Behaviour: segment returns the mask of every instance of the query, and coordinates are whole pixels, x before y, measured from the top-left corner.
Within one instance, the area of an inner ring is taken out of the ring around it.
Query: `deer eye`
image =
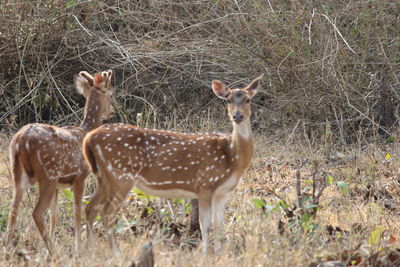
[[[247,98],[246,103],[250,103],[250,99],[248,99]]]
[[[233,102],[229,99],[227,99],[227,102],[229,103]]]

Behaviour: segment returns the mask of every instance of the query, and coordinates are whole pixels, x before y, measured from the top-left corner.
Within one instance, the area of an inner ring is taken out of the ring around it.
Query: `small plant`
[[[0,229],[1,231],[5,231],[7,229],[7,225],[8,215],[5,209],[1,209],[0,212]]]
[[[69,189],[63,189],[62,191],[66,200],[67,200],[65,204],[66,206],[66,208],[69,214],[70,213],[72,212],[72,208],[73,194],[71,190]]]
[[[338,181],[336,184],[338,187],[340,191],[343,196],[348,196],[349,192],[349,188],[347,183],[343,181]]]
[[[318,164],[315,163],[313,172],[310,179],[304,181],[305,185],[303,188],[301,185],[301,176],[299,171],[296,172],[296,190],[297,202],[290,206],[287,201],[272,190],[268,190],[280,199],[276,204],[268,203],[261,199],[256,198],[251,200],[257,209],[262,209],[265,213],[283,211],[288,222],[287,225],[288,229],[294,232],[301,232],[310,233],[317,229],[318,225],[315,221],[319,207],[320,199],[326,187],[333,183],[333,176],[328,176],[323,172],[318,172]],[[281,220],[279,220],[278,229],[281,234],[285,232],[285,223]],[[319,179],[317,176],[324,177]]]

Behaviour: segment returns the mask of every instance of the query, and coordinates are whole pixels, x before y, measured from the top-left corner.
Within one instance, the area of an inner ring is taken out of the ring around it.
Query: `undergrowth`
[[[236,190],[230,195],[225,215],[223,248],[220,254],[210,254],[204,257],[200,249],[198,236],[188,236],[190,204],[182,199],[165,200],[161,206],[158,198],[151,197],[136,189],[132,191],[118,217],[117,237],[122,253],[119,257],[112,257],[100,220],[96,219],[95,228],[96,244],[79,257],[74,253],[71,200],[71,193],[65,189],[61,195],[59,206],[61,215],[57,231],[57,256],[51,261],[47,258],[43,243],[36,230],[31,215],[37,192],[35,187],[25,196],[18,222],[18,242],[14,253],[7,253],[3,250],[0,255],[0,264],[4,266],[37,265],[52,263],[65,266],[85,265],[96,266],[122,265],[127,266],[139,256],[141,243],[152,240],[154,247],[156,266],[201,266],[205,264],[215,266],[316,266],[321,262],[340,262],[346,266],[393,266],[399,262],[399,231],[398,208],[400,199],[398,170],[400,166],[397,160],[400,152],[397,142],[389,144],[378,143],[349,146],[346,150],[331,151],[328,158],[323,148],[313,148],[301,143],[287,144],[256,134],[256,154],[251,166],[242,179]],[[8,172],[1,175],[2,187],[0,222],[4,221],[4,215],[8,210],[12,193],[8,179]],[[89,177],[84,203],[93,191],[94,181]],[[6,164],[6,155],[2,154],[2,159]]]

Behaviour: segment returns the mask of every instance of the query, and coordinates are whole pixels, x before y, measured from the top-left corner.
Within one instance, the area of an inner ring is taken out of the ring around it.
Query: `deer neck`
[[[249,119],[246,119],[239,124],[233,123],[233,132],[231,137],[231,141],[232,155],[235,159],[236,164],[239,171],[243,171],[249,164],[252,158],[253,154],[253,138]]]
[[[94,129],[99,127],[102,123],[102,117],[100,103],[101,103],[99,94],[93,90],[89,93],[89,95],[86,102],[84,112],[84,117],[82,123],[80,124],[80,128],[85,132],[87,132]]]

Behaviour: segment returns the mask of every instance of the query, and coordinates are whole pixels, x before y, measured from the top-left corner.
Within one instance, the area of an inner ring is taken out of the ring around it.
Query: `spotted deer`
[[[169,197],[198,199],[203,252],[207,252],[208,242],[208,235],[212,221],[215,234],[215,248],[218,252],[220,246],[219,235],[223,225],[225,201],[228,193],[234,190],[239,181],[240,177],[251,161],[253,154],[253,140],[250,122],[250,101],[256,93],[262,75],[243,89],[228,89],[226,85],[219,81],[212,81],[212,89],[217,96],[227,101],[228,113],[233,125],[232,135],[201,133],[182,133],[150,129],[145,129],[130,125],[118,124],[106,124],[91,132],[86,135],[83,142],[83,155],[89,166],[98,179],[98,189],[86,208],[87,229],[89,238],[92,234],[92,226],[96,215],[100,213],[105,228],[112,248],[115,253],[119,252],[115,239],[115,226],[116,214],[132,188],[136,187],[148,194],[160,197]]]
[[[29,124],[20,129],[12,138],[9,149],[13,189],[13,200],[8,221],[8,230],[5,245],[10,246],[15,231],[18,212],[23,194],[30,184],[38,183],[39,191],[38,199],[33,212],[33,218],[37,228],[50,253],[54,253],[54,244],[57,215],[56,207],[59,187],[64,186],[72,187],[74,194],[75,247],[78,251],[80,247],[81,217],[81,206],[84,189],[84,180],[90,172],[81,154],[82,140],[87,132],[100,126],[104,117],[109,117],[113,111],[110,86],[113,71],[109,70],[101,73],[97,73],[94,77],[85,71],[81,71],[75,78],[74,82],[78,93],[82,94],[86,100],[83,120],[79,127],[60,127],[39,123]],[[45,223],[45,214],[50,207],[50,238]]]

